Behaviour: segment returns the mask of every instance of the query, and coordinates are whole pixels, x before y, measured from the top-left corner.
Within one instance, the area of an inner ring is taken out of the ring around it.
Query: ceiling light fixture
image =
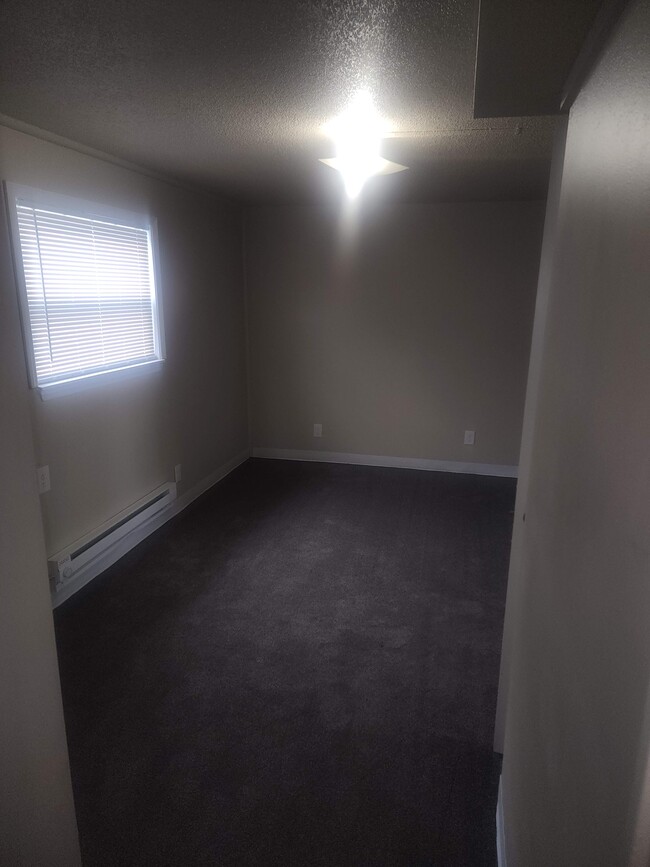
[[[350,199],[356,199],[368,178],[378,174],[388,174],[404,170],[408,168],[380,157],[380,142],[388,133],[386,122],[382,121],[367,91],[359,91],[344,113],[331,121],[325,127],[325,132],[333,139],[336,149],[336,157],[319,160],[340,172],[343,177],[346,193]]]

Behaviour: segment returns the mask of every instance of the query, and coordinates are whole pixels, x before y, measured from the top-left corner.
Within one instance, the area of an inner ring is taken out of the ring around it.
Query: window
[[[156,292],[154,260],[155,225],[150,218],[15,185],[6,184],[30,384],[45,398],[79,389],[107,379],[134,373],[160,365],[164,356],[160,302]]]

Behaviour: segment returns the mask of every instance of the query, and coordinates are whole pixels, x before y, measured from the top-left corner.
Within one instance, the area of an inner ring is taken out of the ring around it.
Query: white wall
[[[195,192],[5,127],[0,127],[0,178],[153,215],[157,217],[167,356],[162,372],[46,401],[31,393],[36,463],[50,466],[52,490],[41,497],[47,552],[55,553],[172,477],[175,464],[183,464],[182,494],[248,447],[248,434],[244,303],[242,269],[241,215],[238,208],[212,195]],[[2,292],[14,293],[12,274],[4,270]],[[16,324],[2,322],[2,333]]]
[[[399,457],[516,465],[518,456],[544,206],[536,202],[377,205],[348,220],[332,209],[313,207],[255,207],[246,212],[245,240],[251,347],[252,444],[259,448],[333,451]],[[463,446],[464,429],[476,430],[476,446]],[[323,439],[313,439],[313,423],[323,423]]]
[[[528,496],[534,433],[537,416],[540,380],[542,369],[549,299],[553,277],[553,269],[556,246],[558,242],[558,215],[566,138],[567,118],[561,118],[556,128],[551,171],[549,183],[533,330],[531,345],[519,462],[518,477],[509,568],[509,600],[510,616],[505,620],[502,647],[500,676],[494,738],[494,750],[503,754],[505,735],[505,722],[507,706],[514,624],[517,617],[514,612],[519,610],[521,585],[517,580],[521,565],[525,524],[525,512]]]
[[[2,331],[0,342],[0,441],[3,457],[0,490],[0,864],[15,867],[74,867],[80,863],[57,666],[42,524],[36,486],[28,393],[16,297],[14,293],[4,208],[0,208],[0,320]]]
[[[239,209],[210,195],[197,193],[15,130],[0,126],[0,178],[153,215],[158,219],[167,356],[162,372],[44,402],[28,386],[4,207],[0,212],[0,424],[3,454],[0,527],[0,864],[72,867],[80,861],[67,755],[45,555],[56,552],[166,480],[172,479],[174,464],[183,464],[182,494],[248,447],[247,394],[241,220]],[[52,492],[37,498],[35,465],[50,465]]]
[[[568,126],[538,390],[533,428],[527,496],[521,507],[520,559],[510,578],[506,626],[512,637],[503,775],[503,795],[509,867],[646,867],[650,860],[648,784],[650,717],[650,276],[648,241],[650,214],[650,4],[636,1],[629,6],[608,48],[573,107]]]

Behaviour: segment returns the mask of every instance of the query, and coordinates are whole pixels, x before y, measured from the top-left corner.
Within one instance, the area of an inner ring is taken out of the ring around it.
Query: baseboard
[[[323,462],[399,468],[504,477],[517,478],[518,466],[411,458],[370,455],[312,450],[297,450],[255,447],[252,451],[253,457],[300,461]]]
[[[502,788],[502,781],[500,777],[499,783],[498,796],[496,815],[496,831],[497,859],[498,867],[507,867],[507,860],[505,840],[505,829],[503,809]]]
[[[164,510],[153,516],[150,520],[134,530],[82,569],[69,581],[52,593],[52,603],[55,608],[68,599],[168,521],[180,513],[196,499],[220,481],[249,458],[251,453],[247,449],[219,467],[212,473],[176,499]]]

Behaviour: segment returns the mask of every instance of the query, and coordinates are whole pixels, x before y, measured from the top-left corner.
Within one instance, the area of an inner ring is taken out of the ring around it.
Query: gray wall
[[[544,206],[535,202],[376,206],[351,218],[317,207],[258,207],[247,210],[245,238],[251,345],[251,391],[252,445],[259,448],[308,449],[400,457],[515,465],[518,457]],[[463,446],[464,429],[477,430],[475,447]],[[323,439],[313,439],[313,423],[323,423]]]
[[[532,437],[527,495],[520,513],[520,558],[510,578],[506,625],[512,637],[503,776],[503,797],[509,867],[646,867],[650,860],[648,777],[650,718],[650,451],[650,258],[647,251],[650,216],[650,4],[638,1],[628,8],[611,44],[572,108],[568,128],[552,264],[547,316]]]
[[[5,127],[0,127],[0,178],[153,215],[157,217],[167,356],[162,372],[46,401],[31,393],[36,463],[50,466],[52,490],[41,497],[47,552],[55,553],[172,477],[175,464],[183,464],[182,494],[248,447],[245,321],[242,273],[241,214],[237,208],[210,195],[195,192]],[[5,272],[3,292],[14,292],[12,278]],[[14,327],[3,321],[1,328]]]

